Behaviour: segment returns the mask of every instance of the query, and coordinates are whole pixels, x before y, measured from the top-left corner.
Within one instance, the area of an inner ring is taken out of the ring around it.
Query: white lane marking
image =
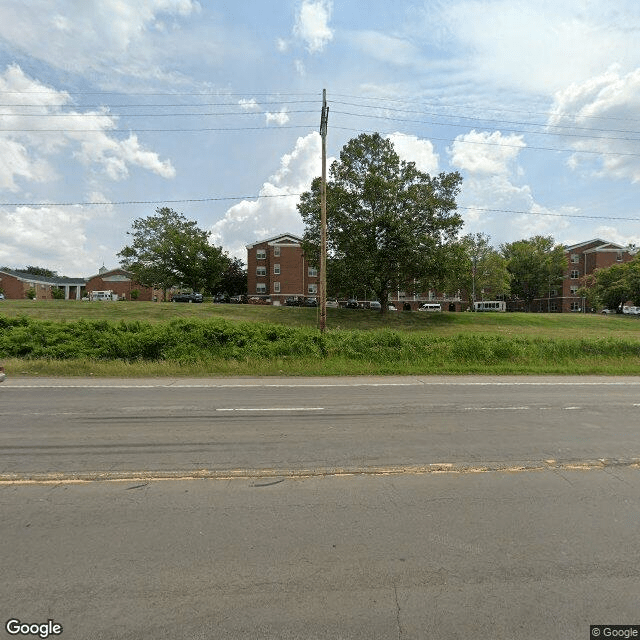
[[[513,407],[465,407],[464,410],[471,411],[491,411],[496,410],[494,411],[507,410],[528,410],[531,408],[527,406],[515,406]]]
[[[322,407],[284,407],[280,408],[276,407],[258,408],[247,408],[240,407],[236,408],[217,408],[216,411],[223,412],[247,412],[254,411],[252,412],[271,411],[322,411],[326,410]]]
[[[562,408],[565,410],[577,410],[581,409],[581,407],[575,406],[570,406]]]
[[[551,386],[555,387],[564,386],[640,386],[640,380],[612,382],[606,381],[594,381],[590,382],[578,381],[560,382],[524,381],[520,382],[512,381],[503,382],[495,381],[475,381],[471,382],[457,381],[424,381],[420,380],[407,382],[352,382],[348,381],[335,383],[267,383],[259,382],[237,383],[214,383],[182,384],[174,382],[169,383],[143,384],[128,383],[124,384],[94,384],[90,382],[80,384],[52,383],[34,384],[12,383],[3,385],[3,389],[60,388],[130,389],[198,389],[221,388],[338,388],[363,387],[406,387],[419,386],[424,387],[449,386],[454,387],[461,386],[465,387],[484,386]]]

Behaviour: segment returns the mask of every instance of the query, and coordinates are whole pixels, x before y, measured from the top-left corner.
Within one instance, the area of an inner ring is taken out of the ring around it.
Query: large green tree
[[[442,287],[445,291],[452,292],[459,290],[462,298],[467,300],[472,308],[474,300],[485,298],[494,299],[500,295],[507,295],[510,291],[511,276],[507,268],[507,261],[498,250],[491,245],[489,236],[481,233],[463,235],[451,248],[452,256],[456,257],[451,270],[447,275]]]
[[[134,220],[132,228],[128,233],[133,241],[119,252],[122,267],[132,271],[141,285],[157,287],[165,291],[169,288],[179,286],[206,293],[212,293],[217,287],[231,259],[223,252],[222,248],[211,245],[209,241],[210,233],[199,228],[195,222],[167,207],[157,208],[155,215]]]
[[[547,298],[551,289],[560,284],[567,265],[567,260],[562,245],[556,245],[552,236],[539,236],[501,245],[501,253],[507,261],[507,267],[511,275],[511,293],[524,300],[527,306],[530,311],[532,301],[537,298]]]
[[[633,261],[622,264],[615,264],[610,267],[598,269],[585,283],[587,289],[585,295],[592,294],[596,302],[621,314],[623,305],[630,300],[635,305],[640,305],[640,259],[636,257]]]
[[[382,302],[381,309],[384,314],[389,293],[399,288],[405,290],[410,282],[443,279],[450,261],[446,246],[453,241],[463,221],[456,211],[456,199],[462,179],[458,173],[445,173],[432,177],[416,168],[415,162],[401,161],[391,142],[377,133],[361,135],[351,140],[343,148],[339,157],[331,166],[327,183],[328,279],[334,291],[370,291]],[[305,252],[312,262],[318,261],[320,238],[320,200],[321,182],[318,177],[313,182],[310,190],[302,195],[298,208],[305,225]]]

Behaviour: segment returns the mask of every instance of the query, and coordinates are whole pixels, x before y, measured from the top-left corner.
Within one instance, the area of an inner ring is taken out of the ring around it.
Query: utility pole
[[[326,102],[326,89],[323,89],[323,101],[321,115],[320,132],[322,143],[322,171],[321,194],[320,249],[320,285],[319,289],[320,305],[320,314],[319,327],[321,332],[324,332],[326,327],[326,294],[327,284],[326,273],[327,251],[327,232],[326,209],[326,141],[329,109]]]

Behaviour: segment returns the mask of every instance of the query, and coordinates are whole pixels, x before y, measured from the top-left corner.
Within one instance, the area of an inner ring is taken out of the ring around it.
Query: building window
[[[258,249],[256,252],[256,259],[261,260],[267,259],[266,258],[266,250],[264,249]]]
[[[580,275],[579,270],[575,270],[575,269],[571,271],[571,279],[579,279]]]
[[[581,311],[581,309],[580,302],[571,302],[570,310],[573,312],[577,312]]]
[[[554,288],[555,289],[551,289],[550,294],[552,296],[557,296],[558,294],[558,290]],[[499,297],[496,299],[500,299]]]
[[[274,256],[276,257],[280,257],[280,246],[274,246]]]
[[[274,293],[278,294],[281,292],[280,283],[281,282],[274,282],[273,285],[274,289]]]
[[[571,262],[572,264],[576,264],[579,263],[579,255],[577,254],[571,254]]]
[[[553,312],[557,312],[558,310],[558,306],[556,302],[552,302],[550,308],[551,311]]]
[[[256,293],[259,294],[265,294],[266,292],[266,284],[264,283],[257,283],[256,286]]]
[[[266,276],[266,267],[257,267],[256,270],[256,275],[259,276]]]
[[[313,295],[317,294],[317,284],[309,284],[308,287],[308,293]]]
[[[308,277],[316,277],[318,276],[318,272],[317,268],[313,267],[308,267]]]
[[[274,264],[274,275],[280,275],[280,264],[278,263],[279,264]]]
[[[570,294],[573,295],[577,294],[578,290],[578,286],[574,285],[570,287]]]
[[[617,261],[621,262],[623,259],[623,253],[622,251],[618,251],[617,254]]]

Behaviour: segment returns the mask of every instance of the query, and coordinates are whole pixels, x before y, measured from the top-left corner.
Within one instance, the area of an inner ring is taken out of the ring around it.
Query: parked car
[[[197,303],[203,303],[203,298],[202,294],[198,293],[180,293],[171,296],[171,302]]]
[[[309,297],[304,300],[303,305],[303,306],[308,307],[317,307],[318,303],[317,298],[313,297]]]
[[[295,296],[292,296],[285,299],[285,305],[288,306],[302,306],[304,300],[299,297]]]
[[[238,304],[242,304],[247,303],[248,300],[246,295],[237,295],[236,296],[232,296],[228,299],[230,303]]]
[[[607,314],[605,315],[612,314],[616,314],[616,311],[611,309],[606,308],[601,311],[602,314]]]
[[[346,304],[346,308],[351,309],[358,309],[359,307],[358,301],[355,299],[349,299]]]
[[[4,369],[4,367],[0,366],[0,383],[4,381],[6,379],[6,375]]]
[[[229,296],[224,294],[216,294],[213,299],[214,304],[215,303],[228,303],[229,301]]]
[[[338,300],[334,298],[329,298],[326,303],[326,307],[331,308],[338,308],[339,306]]]
[[[376,311],[380,311],[381,309],[381,303],[377,301],[371,301],[369,302],[365,302],[364,304],[365,308]]]
[[[389,303],[388,308],[389,311],[397,311],[397,307],[392,303]]]
[[[3,293],[0,293],[0,301],[5,299],[5,297]]]

